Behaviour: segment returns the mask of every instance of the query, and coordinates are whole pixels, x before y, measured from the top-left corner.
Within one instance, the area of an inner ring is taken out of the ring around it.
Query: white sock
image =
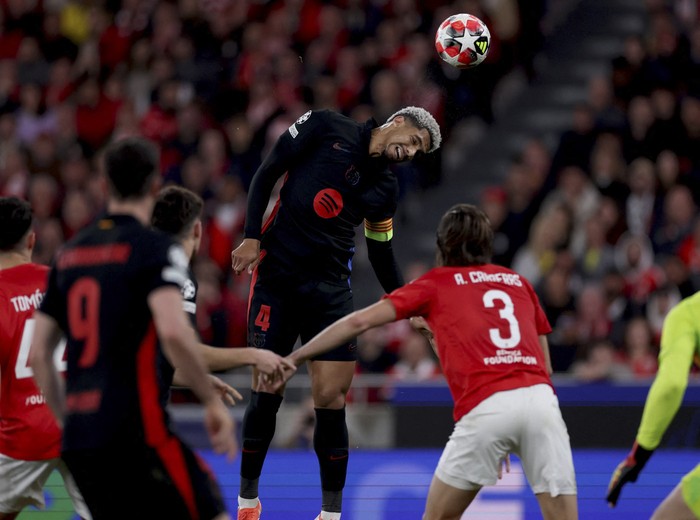
[[[238,499],[238,505],[239,509],[248,508],[256,508],[259,502],[259,498],[250,499],[246,499],[239,496]]]
[[[340,520],[341,516],[341,512],[331,512],[321,511],[320,519],[323,520]]]

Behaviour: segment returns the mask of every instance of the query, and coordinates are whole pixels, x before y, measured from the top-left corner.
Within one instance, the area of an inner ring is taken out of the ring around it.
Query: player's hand
[[[248,273],[250,274],[260,261],[260,241],[256,239],[245,238],[237,248],[233,250],[231,254],[232,260],[232,267],[236,275],[240,274],[247,269]]]
[[[221,400],[217,399],[211,399],[205,406],[205,411],[204,424],[208,434],[210,442],[215,453],[226,454],[228,461],[233,460],[236,456],[238,452],[238,444],[235,432],[235,424],[231,416]]]
[[[219,378],[209,373],[210,380],[215,390],[225,404],[232,406],[235,405],[238,401],[242,401],[243,397],[237,390],[229,385]]]
[[[282,359],[284,359],[283,371],[279,373],[275,377],[264,374],[259,374],[256,392],[277,393],[295,373],[298,365],[294,362],[292,355]]]
[[[255,368],[264,375],[273,380],[281,379],[285,373],[291,371],[291,374],[284,380],[289,379],[296,369],[296,365],[287,359],[280,356],[272,351],[257,349],[255,352]]]
[[[632,449],[626,458],[618,465],[613,474],[609,484],[606,499],[610,507],[615,507],[619,498],[622,487],[628,482],[635,482],[654,450],[648,450],[641,447],[635,442]]]
[[[418,332],[426,338],[430,344],[431,347],[437,354],[435,341],[433,332],[426,320],[420,316],[414,316],[409,319],[409,323],[411,324],[412,328]]]

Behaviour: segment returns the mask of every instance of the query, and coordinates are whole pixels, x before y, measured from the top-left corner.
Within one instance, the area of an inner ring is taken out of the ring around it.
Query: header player
[[[168,358],[204,405],[205,425],[215,451],[233,456],[237,450],[231,416],[211,385],[198,352],[196,338],[182,308],[181,286],[186,280],[187,259],[181,247],[164,234],[146,227],[150,220],[154,199],[159,187],[158,154],[154,146],[145,140],[130,138],[115,142],[105,153],[105,168],[109,191],[108,214],[78,234],[59,253],[50,274],[47,292],[39,310],[35,314],[36,323],[31,359],[34,376],[60,424],[64,424],[62,454],[95,519],[152,518],[186,519],[195,518],[222,520],[228,518],[219,490],[203,462],[170,430],[168,416],[160,401],[156,358],[159,339]],[[53,352],[62,333],[67,337],[67,367],[64,398],[60,378],[52,363]]]
[[[279,139],[254,176],[249,190],[244,240],[232,253],[232,267],[236,273],[254,270],[249,307],[248,344],[284,355],[291,352],[299,336],[305,342],[326,326],[353,310],[350,278],[356,228],[364,222],[369,260],[383,288],[388,292],[402,285],[403,280],[392,251],[393,222],[399,193],[397,179],[387,167],[389,162],[401,162],[438,149],[441,141],[440,130],[434,118],[422,108],[407,107],[394,114],[380,127],[372,120],[362,124],[329,110],[310,111],[299,117]],[[319,460],[323,495],[321,520],[337,520],[340,516],[348,459],[348,435],[345,419],[345,398],[353,377],[356,345],[349,338],[347,343],[313,361],[309,370],[316,416],[314,447]],[[257,520],[260,516],[258,483],[264,461],[276,428],[276,415],[282,400],[281,394],[254,392],[244,417],[239,506],[239,520]],[[281,175],[285,175],[278,202],[266,224],[262,222],[273,187]],[[258,374],[254,372],[252,389],[256,389]]]
[[[551,372],[546,335],[551,329],[530,283],[513,271],[490,263],[493,235],[487,216],[473,205],[459,204],[450,209],[442,218],[437,231],[437,267],[412,282],[394,291],[379,302],[353,313],[329,327],[288,357],[297,365],[330,350],[371,328],[404,318],[421,317],[427,324],[426,330],[433,334],[440,362],[455,403],[454,412],[455,427],[438,464],[429,491],[424,520],[458,520],[483,486],[496,484],[501,462],[511,451],[520,457],[527,479],[537,498],[545,520],[574,520],[578,517],[574,468],[568,435],[549,376]]]
[[[663,436],[681,405],[693,364],[700,352],[700,324],[697,319],[700,314],[700,293],[696,293],[680,302],[670,310],[664,322],[662,330],[658,372],[648,394],[636,439],[632,449],[627,458],[619,464],[614,472],[608,487],[607,501],[612,506],[616,505],[623,486],[628,482],[635,482],[652,454],[660,444]],[[680,482],[657,508],[652,516],[652,520],[691,520],[700,519],[700,463],[682,478]]]
[[[36,238],[32,228],[32,214],[28,202],[12,197],[0,197],[0,423],[0,481],[7,485],[0,485],[0,520],[13,520],[28,505],[44,508],[43,486],[55,468],[60,472],[76,512],[84,519],[91,519],[90,514],[67,468],[60,458],[61,432],[52,413],[34,382],[29,364],[29,352],[34,324],[32,316],[44,296],[49,268],[30,262]],[[63,349],[58,349],[56,359],[58,370],[64,371]]]

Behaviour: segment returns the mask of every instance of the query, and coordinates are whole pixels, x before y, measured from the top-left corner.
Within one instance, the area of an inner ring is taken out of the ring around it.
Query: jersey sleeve
[[[655,449],[659,445],[666,430],[680,407],[688,382],[688,378],[698,343],[698,329],[695,316],[690,311],[694,307],[680,304],[670,311],[665,320],[662,332],[658,372],[648,394],[637,436],[637,443],[645,449]]]
[[[50,316],[60,324],[65,323],[64,317],[65,311],[65,304],[61,302],[60,292],[58,287],[57,278],[57,271],[55,265],[52,265],[48,275],[47,288],[40,306],[39,309],[41,312]]]
[[[172,285],[182,291],[189,277],[188,276],[188,260],[182,247],[174,242],[167,236],[161,233],[154,235],[149,243],[141,248],[142,256],[145,265],[143,283],[143,288],[147,295],[161,287]]]
[[[389,299],[393,304],[397,314],[397,320],[409,318],[413,316],[424,316],[429,314],[436,294],[435,283],[431,280],[424,277],[420,277],[412,282],[393,291],[389,294],[383,297]]]
[[[327,125],[327,111],[308,111],[296,120],[278,139],[272,149],[254,175],[249,191],[244,230],[246,238],[260,239],[262,232],[262,219],[267,208],[270,196],[277,180],[295,164],[298,158],[309,150],[323,133]]]

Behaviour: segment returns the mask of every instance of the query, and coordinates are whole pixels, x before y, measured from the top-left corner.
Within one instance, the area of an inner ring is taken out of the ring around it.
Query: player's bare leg
[[[472,490],[464,490],[456,488],[445,483],[435,476],[433,476],[428,495],[423,520],[459,520],[467,508],[472,502],[477,495],[480,489]]]
[[[657,508],[652,515],[651,520],[697,520],[697,516],[690,510],[683,497],[682,490],[682,485],[679,483]]]
[[[355,368],[355,361],[313,361],[308,364],[316,416],[316,425],[314,433],[314,448],[319,461],[323,496],[322,501],[322,519],[330,518],[339,519],[342,503],[342,494],[346,479],[349,449],[348,434],[345,419],[346,396],[351,384]]]
[[[541,493],[536,495],[538,501],[543,515],[544,520],[578,520],[577,499],[577,495],[560,495],[553,497],[548,493]]]

